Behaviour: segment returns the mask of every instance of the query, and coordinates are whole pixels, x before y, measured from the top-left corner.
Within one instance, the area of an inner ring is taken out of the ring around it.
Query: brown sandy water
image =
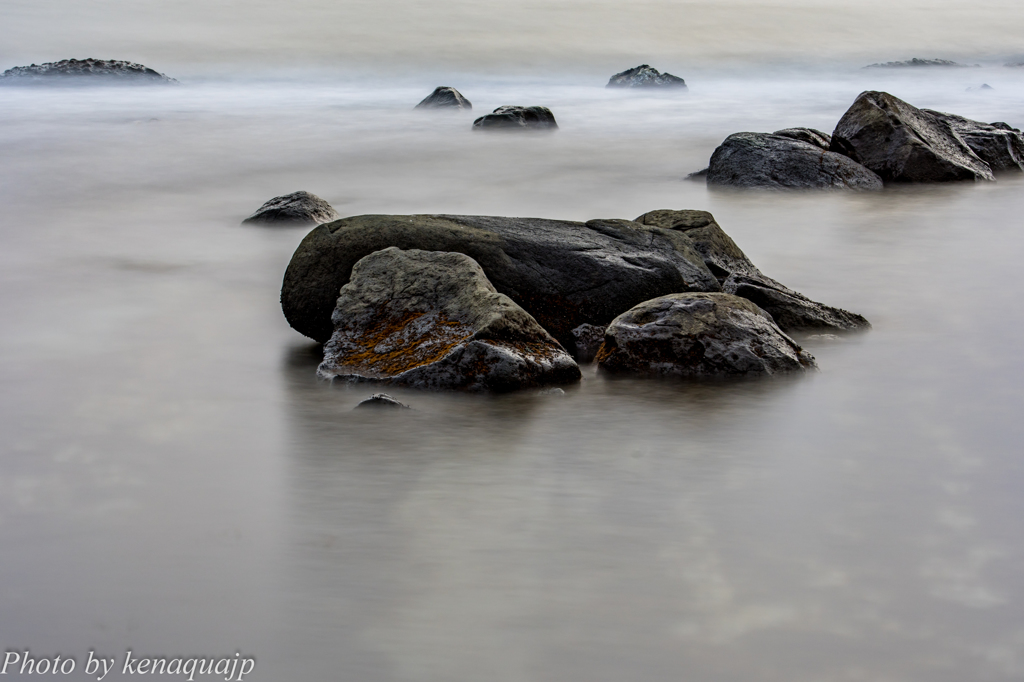
[[[995,184],[896,189],[873,195],[714,193],[680,178],[699,167],[728,132],[810,125],[829,130],[860,89],[882,86],[916,104],[1024,125],[1024,78],[993,69],[982,74],[707,77],[682,98],[606,93],[599,82],[466,79],[459,89],[482,111],[511,102],[551,105],[563,128],[549,136],[479,136],[468,131],[472,114],[421,116],[408,109],[438,83],[212,82],[173,89],[0,93],[0,383],[0,485],[0,645],[41,655],[109,655],[256,655],[255,680],[605,681],[636,680],[1019,680],[1024,673],[1024,463],[1021,452],[1024,364],[1021,359],[1024,178],[1006,178]],[[391,391],[417,411],[399,416],[350,412],[372,388],[334,389],[315,380],[316,348],[288,328],[277,305],[281,275],[303,232],[238,226],[266,198],[299,189],[315,192],[343,213],[447,212],[581,219],[634,216],[659,207],[708,209],[763,271],[811,297],[866,314],[875,329],[840,341],[806,340],[822,371],[805,377],[706,384],[604,378],[588,367],[585,382],[560,397],[525,394],[489,397]],[[964,90],[977,79],[998,87],[981,97]]]

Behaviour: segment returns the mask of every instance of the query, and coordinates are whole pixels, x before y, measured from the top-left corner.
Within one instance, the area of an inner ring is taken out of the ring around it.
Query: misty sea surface
[[[798,70],[770,66],[685,72],[689,93],[613,92],[591,74],[334,77],[320,72],[199,78],[168,88],[0,89],[0,577],[0,645],[38,655],[76,656],[80,681],[86,651],[112,656],[256,656],[255,680],[390,682],[754,682],[977,682],[1024,680],[1024,209],[1024,176],[1000,177],[997,183],[899,187],[877,193],[719,192],[687,179],[729,133],[809,126],[829,132],[860,91],[878,88],[922,107],[1024,126],[1024,70],[998,67],[908,73],[859,70],[856,65]],[[372,213],[451,213],[572,219],[628,218],[662,208],[708,210],[762,271],[815,300],[864,314],[874,329],[838,338],[796,337],[819,361],[818,373],[747,381],[699,382],[607,378],[590,365],[563,396],[527,392],[490,396],[387,390],[415,410],[395,415],[351,410],[374,386],[333,387],[315,378],[320,348],[288,327],[278,303],[283,270],[307,229],[242,226],[238,223],[271,197],[301,189],[327,199],[342,216]],[[503,104],[548,105],[561,126],[552,134],[490,134],[471,131],[473,119]],[[412,111],[436,85],[455,85],[473,104],[472,112]]]

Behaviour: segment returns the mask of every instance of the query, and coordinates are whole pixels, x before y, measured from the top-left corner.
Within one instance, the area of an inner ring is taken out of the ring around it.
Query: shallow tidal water
[[[1024,361],[1021,356],[1024,177],[1007,177],[994,184],[899,188],[876,194],[716,192],[686,180],[728,133],[805,125],[829,131],[860,90],[882,88],[916,105],[1024,126],[1024,73],[990,68],[923,75],[852,70],[690,75],[687,95],[606,92],[603,79],[464,76],[463,81],[208,80],[165,89],[0,90],[0,434],[0,642],[6,649],[77,657],[79,679],[86,654],[176,656],[255,655],[253,680],[466,681],[1010,681],[1024,677]],[[277,301],[284,267],[306,230],[239,226],[265,199],[301,188],[327,199],[341,214],[445,212],[575,219],[632,218],[656,208],[708,209],[762,271],[816,300],[863,313],[875,327],[854,337],[801,339],[822,369],[807,376],[706,383],[608,378],[587,366],[583,383],[556,397],[527,392],[491,397],[390,390],[416,411],[396,415],[350,411],[373,387],[334,388],[315,379],[319,348],[288,328]],[[473,117],[507,103],[550,105],[562,129],[550,135],[486,135],[469,130]],[[456,85],[475,105],[472,113],[412,112],[411,107],[438,84]]]

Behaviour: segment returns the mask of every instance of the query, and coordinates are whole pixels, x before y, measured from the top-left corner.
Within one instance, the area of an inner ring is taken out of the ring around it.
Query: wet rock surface
[[[972,120],[956,115],[926,109],[922,111],[949,126],[981,160],[985,162],[994,173],[1013,172],[1024,172],[1024,137],[1020,131],[1003,122],[985,123]]]
[[[299,191],[293,193],[273,198],[262,205],[253,215],[244,220],[242,224],[288,225],[305,226],[325,223],[338,219],[338,214],[328,202],[308,192]]]
[[[604,327],[616,316],[643,301],[666,294],[687,291],[719,291],[721,286],[687,236],[680,231],[626,220],[594,220],[586,223],[530,218],[440,215],[370,215],[350,217],[314,228],[297,247],[285,274],[281,296],[283,311],[292,328],[323,343],[334,332],[331,317],[339,291],[348,281],[354,264],[363,257],[388,247],[464,253],[477,261],[494,287],[528,312],[565,347],[573,351],[576,342],[572,331],[585,323]]]
[[[687,87],[684,79],[668,73],[661,73],[656,69],[646,64],[638,66],[616,74],[611,77],[606,87],[611,88],[674,88],[686,91]]]
[[[88,59],[69,59],[60,61],[12,68],[0,74],[0,85],[10,85],[113,84],[138,85],[169,84],[177,84],[178,81],[141,64],[118,60]]]
[[[593,360],[604,339],[604,333],[606,326],[584,323],[571,331],[574,341],[575,351],[574,355],[578,362],[589,363]]]
[[[525,311],[506,296],[497,292],[477,263],[465,254],[388,248],[366,256],[353,266],[351,280],[343,287],[332,316],[334,331],[324,350],[324,359],[317,371],[321,378],[371,382],[420,388],[501,391],[579,381],[581,371],[565,350]]]
[[[723,186],[772,189],[834,189],[879,190],[883,187],[882,180],[872,171],[846,156],[823,149],[819,143],[806,142],[793,136],[763,133],[742,132],[731,135],[712,153],[706,178],[708,186]]]
[[[774,131],[772,135],[794,139],[811,144],[825,150],[828,150],[831,142],[831,135],[818,130],[804,127],[795,127]]]
[[[616,318],[607,328],[604,341],[597,355],[598,367],[608,372],[675,376],[718,377],[772,374],[803,371],[817,367],[814,358],[780,330],[771,316],[746,299],[724,293],[687,293],[669,295],[644,302]]]
[[[471,110],[472,106],[471,102],[464,97],[459,91],[454,88],[446,86],[439,86],[429,95],[416,105],[416,109],[425,108],[453,108]]]
[[[473,124],[473,130],[556,130],[558,126],[551,110],[542,106],[528,106],[507,105],[496,108],[492,113],[476,119]]]
[[[783,331],[822,329],[849,331],[870,328],[869,322],[861,315],[815,302],[762,273],[717,223],[710,212],[696,210],[655,210],[639,216],[635,222],[679,231],[686,235],[709,269],[722,282],[723,291],[749,299],[770,314]]]
[[[886,182],[938,182],[972,180],[994,180],[993,170],[968,144],[955,119],[961,118],[920,109],[885,92],[869,91],[860,94],[836,126],[830,146],[831,151],[847,156],[875,172]],[[979,131],[978,135],[989,135],[990,131]],[[978,123],[963,118],[972,125]]]

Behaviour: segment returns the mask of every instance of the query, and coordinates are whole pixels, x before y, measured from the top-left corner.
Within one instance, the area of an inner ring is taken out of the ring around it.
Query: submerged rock
[[[724,293],[686,293],[668,295],[644,302],[617,317],[607,328],[604,341],[597,355],[599,367],[608,372],[682,376],[717,377],[784,373],[817,368],[814,358],[780,330],[771,316],[746,299]]]
[[[880,190],[883,186],[882,180],[871,170],[843,155],[825,150],[819,142],[806,142],[785,131],[787,135],[745,132],[730,135],[712,154],[707,175],[707,186],[723,186],[774,189],[837,189]]]
[[[317,373],[321,378],[366,381],[419,388],[506,391],[535,386],[575,382],[581,378],[579,368],[565,350],[525,311],[506,296],[497,292],[475,260],[460,253],[402,250],[391,247],[362,258],[353,268],[350,281],[343,287],[332,316],[334,330]]]
[[[374,394],[369,398],[358,403],[353,409],[412,409],[403,403],[386,393]]]
[[[293,193],[273,198],[265,203],[251,216],[244,220],[242,224],[261,224],[280,225],[285,224],[302,225],[319,224],[336,220],[339,216],[329,203],[313,194],[303,191]]]
[[[103,60],[88,58],[83,60],[71,59],[54,62],[12,68],[0,74],[0,85],[10,85],[111,84],[142,85],[155,84],[177,84],[178,81],[141,64],[118,60]]]
[[[537,106],[530,106],[506,105],[497,108],[491,113],[476,119],[473,124],[473,130],[493,129],[506,130],[553,130],[559,128],[552,113],[547,107]]]
[[[886,182],[935,182],[969,180],[994,180],[993,169],[968,145],[966,129],[977,126],[977,137],[1002,137],[1015,145],[1021,142],[1019,133],[1001,128],[999,134],[988,129],[995,127],[946,114],[919,109],[885,92],[869,91],[860,94],[838,123],[832,137],[830,151],[845,155],[875,172]]]
[[[869,328],[870,324],[863,316],[816,302],[764,275],[717,223],[710,212],[691,210],[656,210],[637,217],[636,222],[682,232],[691,242],[709,269],[722,283],[723,291],[749,299],[770,314],[782,330],[789,331],[824,329],[849,331]]]
[[[528,218],[440,215],[368,215],[347,218],[314,228],[298,246],[285,273],[281,295],[282,309],[293,329],[324,343],[333,332],[331,317],[340,289],[348,282],[353,265],[364,256],[389,247],[463,253],[475,259],[495,288],[527,311],[564,346],[573,351],[576,342],[572,331],[584,323],[604,327],[616,316],[643,301],[669,293],[720,290],[720,284],[686,235],[676,230],[624,220],[596,220],[586,223]]]
[[[961,64],[953,61],[941,59],[926,59],[912,58],[911,60],[903,61],[895,61],[872,64],[862,68],[895,68],[918,67],[953,67],[966,68],[973,65]],[[972,67],[979,67],[980,65],[976,64]]]
[[[646,88],[650,87],[688,89],[684,79],[667,73],[662,73],[646,64],[641,65],[614,75],[610,79],[606,87],[611,88],[635,88],[639,87]]]
[[[445,86],[439,86],[429,95],[418,104],[414,108],[454,108],[472,110],[472,103],[464,97],[459,91],[454,88]]]

